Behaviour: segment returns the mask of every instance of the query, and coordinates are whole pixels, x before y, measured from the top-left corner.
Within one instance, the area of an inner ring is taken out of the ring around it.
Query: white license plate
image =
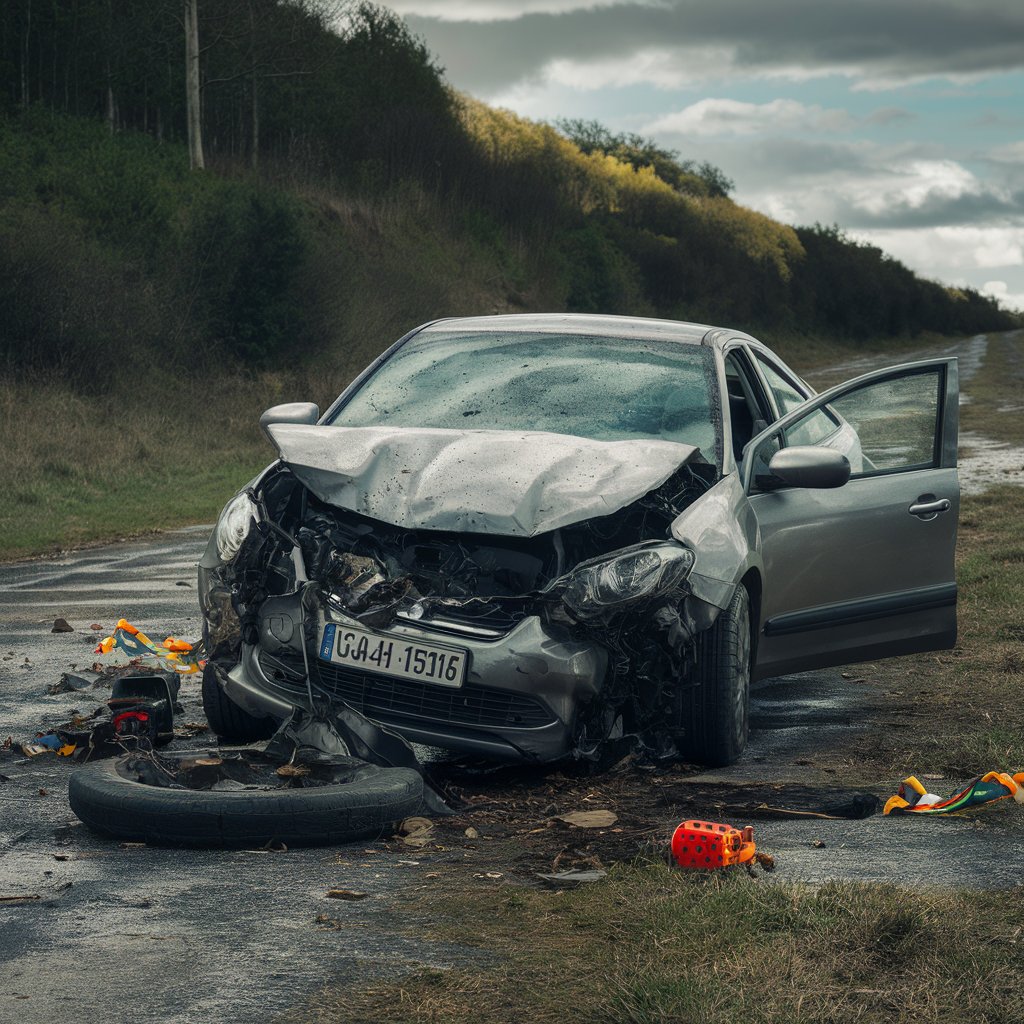
[[[459,688],[464,682],[468,660],[468,652],[462,649],[422,643],[393,634],[386,634],[329,622],[322,633],[319,655],[322,660],[361,669],[366,672]]]

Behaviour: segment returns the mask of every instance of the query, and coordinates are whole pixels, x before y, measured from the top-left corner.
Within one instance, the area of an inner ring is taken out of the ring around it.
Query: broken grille
[[[310,666],[315,684],[369,717],[389,721],[402,718],[497,728],[536,728],[558,721],[553,713],[538,699],[525,695],[489,689],[468,684],[458,688],[449,688],[365,673],[317,661]],[[294,679],[286,681],[280,671],[274,671],[272,664],[265,663],[262,652],[259,659],[268,675],[297,692],[305,691],[305,683]]]

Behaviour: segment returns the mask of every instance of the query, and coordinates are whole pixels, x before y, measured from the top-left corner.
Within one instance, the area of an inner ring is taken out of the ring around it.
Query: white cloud
[[[928,268],[925,273],[949,280],[960,276],[969,268],[986,270],[1008,269],[1020,272],[1024,266],[1024,225],[1012,226],[941,226],[924,229],[884,229],[850,232],[854,236],[869,241],[912,266]]]
[[[992,161],[1014,165],[1024,164],[1024,141],[1016,141],[995,147],[987,151],[986,158]]]
[[[605,7],[628,5],[658,6],[650,0],[388,0],[387,6],[399,14],[433,18],[450,22],[488,22],[514,19],[531,14],[559,14],[580,11],[589,11]]]
[[[1013,310],[1024,311],[1024,291],[1014,293],[1010,291],[1006,282],[1001,280],[993,280],[984,282],[980,289],[981,293],[996,299],[999,304],[1005,308]]]
[[[662,116],[646,126],[644,131],[657,133],[662,132],[694,136],[766,134],[781,132],[843,131],[854,126],[857,122],[846,110],[829,109],[788,99],[777,99],[760,104],[721,98],[707,98],[690,105],[680,111]]]
[[[648,84],[660,89],[676,89],[704,80],[715,72],[729,56],[729,50],[708,48],[687,55],[685,59],[681,59],[678,51],[655,49],[640,50],[626,58],[610,58],[602,60],[580,61],[572,59],[558,59],[547,65],[542,74],[544,81],[585,91],[591,91],[606,88]]]

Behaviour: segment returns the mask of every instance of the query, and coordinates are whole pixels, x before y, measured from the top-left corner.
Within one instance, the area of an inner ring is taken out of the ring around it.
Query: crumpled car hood
[[[699,451],[690,445],[660,440],[601,441],[546,432],[321,426],[278,424],[267,427],[282,460],[308,489],[324,502],[403,528],[527,537],[617,511],[659,486]]]

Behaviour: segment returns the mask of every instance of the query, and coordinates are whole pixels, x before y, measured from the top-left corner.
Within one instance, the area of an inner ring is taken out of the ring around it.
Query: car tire
[[[395,823],[421,810],[424,781],[414,769],[384,768],[369,764],[359,766],[350,781],[313,787],[260,790],[222,791],[167,788],[145,784],[130,776],[125,767],[126,757],[97,762],[73,773],[69,783],[70,807],[82,822],[95,831],[118,839],[187,847],[261,847],[273,841],[290,846],[334,845],[381,835]]]
[[[736,590],[728,608],[719,614],[712,627],[699,635],[696,642],[696,685],[688,687],[683,718],[685,756],[698,763],[713,767],[723,767],[736,762],[746,746],[749,726],[749,698],[751,667],[751,634],[749,594],[741,584]]]
[[[203,670],[202,683],[202,697],[204,710],[210,727],[221,738],[235,742],[245,743],[269,738],[277,730],[279,723],[272,718],[259,718],[248,713],[236,705],[224,692],[219,683],[213,666],[209,662]]]

